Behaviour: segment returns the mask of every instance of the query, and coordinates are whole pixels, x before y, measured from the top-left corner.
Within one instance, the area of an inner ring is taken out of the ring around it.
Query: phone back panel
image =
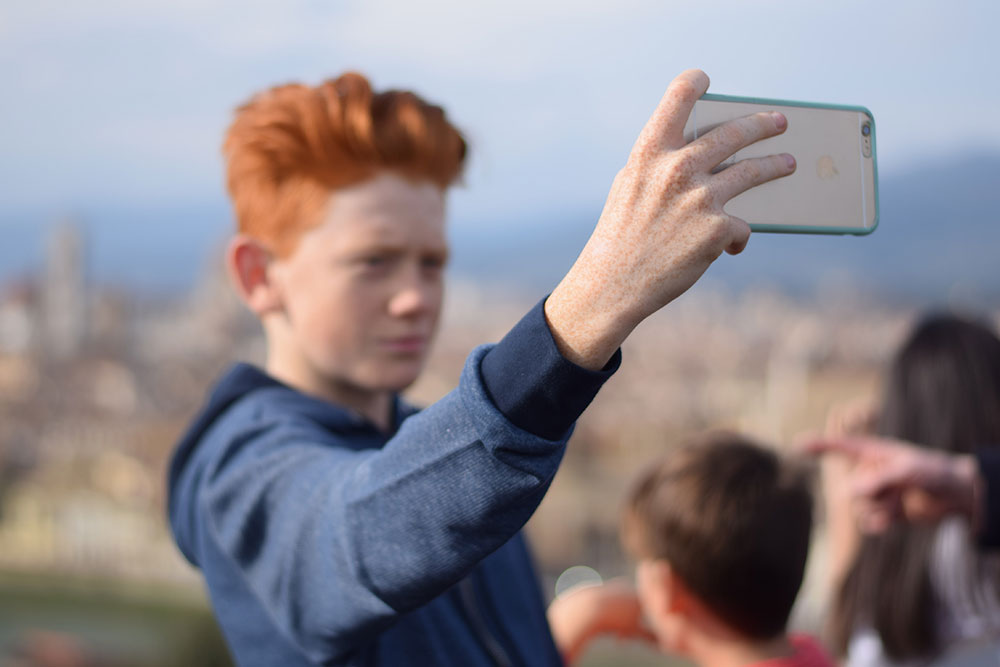
[[[763,111],[780,111],[789,120],[786,133],[758,142],[740,151],[720,165],[720,169],[743,159],[782,153],[791,153],[797,160],[797,171],[790,176],[758,186],[732,199],[725,208],[728,213],[746,220],[754,231],[847,234],[868,234],[874,230],[878,221],[878,198],[874,119],[869,111],[861,107],[827,106],[777,100],[706,95],[696,103],[685,129],[685,138],[689,143],[726,121]],[[867,125],[868,136],[861,133]]]

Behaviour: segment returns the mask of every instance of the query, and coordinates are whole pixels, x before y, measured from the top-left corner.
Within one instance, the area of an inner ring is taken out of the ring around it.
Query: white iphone
[[[801,102],[706,94],[696,103],[685,128],[685,139],[691,142],[726,121],[764,111],[778,111],[785,115],[789,125],[783,134],[756,143],[738,152],[717,168],[721,169],[742,159],[784,153],[792,154],[797,162],[796,172],[791,175],[756,187],[732,199],[725,207],[727,212],[746,221],[754,232],[779,232],[864,235],[873,232],[878,223],[878,187],[876,161],[874,117],[865,107],[816,104]]]

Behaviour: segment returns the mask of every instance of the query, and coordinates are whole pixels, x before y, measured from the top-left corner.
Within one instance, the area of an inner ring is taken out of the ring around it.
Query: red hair
[[[408,91],[374,92],[364,75],[350,72],[312,87],[299,84],[280,85],[257,95],[237,109],[235,118],[227,132],[223,148],[227,163],[227,187],[233,202],[239,231],[266,244],[281,257],[291,253],[303,233],[318,223],[331,191],[369,180],[381,169],[392,169],[414,180],[429,180],[443,189],[454,183],[460,176],[467,148],[461,133],[448,121],[443,110]]]

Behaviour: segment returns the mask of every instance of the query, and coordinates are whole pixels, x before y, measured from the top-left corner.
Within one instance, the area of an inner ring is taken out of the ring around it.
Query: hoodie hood
[[[168,518],[176,541],[184,556],[193,564],[197,564],[186,528],[192,525],[187,519],[194,500],[193,488],[187,489],[188,493],[182,491],[181,476],[187,464],[193,456],[202,438],[220,416],[241,398],[259,389],[285,386],[253,366],[241,363],[232,367],[215,386],[206,403],[176,447],[168,471]],[[189,479],[187,486],[193,485]]]
[[[242,363],[233,366],[218,382],[200,411],[176,447],[168,471],[168,518],[175,540],[184,556],[194,565],[198,565],[195,532],[198,491],[204,466],[192,465],[202,447],[207,446],[206,435],[234,405],[251,394],[255,394],[258,400],[287,414],[298,414],[332,432],[351,436],[359,448],[381,447],[391,435],[380,431],[367,419],[339,405],[303,393],[278,381],[253,365]],[[396,427],[418,410],[395,396],[393,407]],[[225,434],[220,432],[219,437],[225,440]]]

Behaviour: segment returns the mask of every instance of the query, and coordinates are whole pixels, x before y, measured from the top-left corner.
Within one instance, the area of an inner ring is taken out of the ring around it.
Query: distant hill
[[[793,293],[808,294],[823,286],[842,284],[881,295],[924,300],[943,299],[956,290],[992,299],[1000,298],[1000,155],[965,155],[945,163],[915,165],[909,170],[880,175],[880,223],[878,229],[868,237],[755,234],[745,252],[737,257],[724,256],[709,270],[708,279],[734,290],[762,284],[775,285]],[[574,217],[535,225],[516,238],[496,232],[474,234],[467,232],[455,239],[455,271],[484,281],[501,280],[540,290],[553,287],[581,250],[601,210],[597,206]]]
[[[43,265],[48,233],[57,225],[68,220],[81,228],[86,249],[89,281],[105,285],[114,285],[133,292],[168,294],[188,289],[207,270],[209,261],[215,261],[231,223],[228,204],[220,194],[216,199],[175,204],[153,204],[146,206],[93,205],[67,211],[0,211],[0,228],[4,241],[0,246],[0,284],[39,273]]]
[[[735,290],[766,283],[802,295],[833,284],[882,295],[929,300],[945,298],[957,290],[994,300],[1000,296],[1000,154],[962,155],[947,162],[917,164],[906,170],[880,174],[880,228],[868,238],[757,234],[739,257],[723,257],[710,269],[707,281]],[[119,284],[135,290],[175,291],[187,288],[215,257],[231,223],[228,206],[221,195],[208,201],[135,207],[93,206],[73,213],[87,233],[91,277],[95,282]],[[500,283],[539,294],[552,288],[572,263],[596,222],[601,205],[599,193],[592,204],[554,219],[521,220],[512,225],[516,232],[492,226],[454,225],[453,232],[453,276],[482,283]],[[35,272],[41,267],[46,232],[54,221],[52,212],[0,212],[4,242],[0,244],[0,282]]]

